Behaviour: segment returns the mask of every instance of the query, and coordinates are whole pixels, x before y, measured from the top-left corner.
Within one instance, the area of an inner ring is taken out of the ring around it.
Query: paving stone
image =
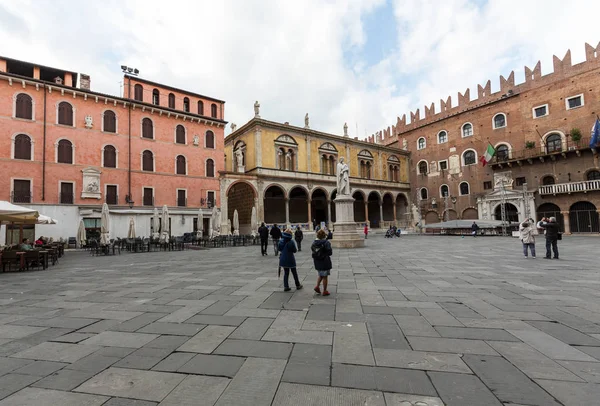
[[[330,383],[330,365],[325,366],[305,363],[290,361],[287,364],[282,379],[283,382],[298,383],[316,385],[323,385],[328,386]]]
[[[160,348],[174,350],[179,347],[190,338],[186,336],[181,336],[161,335],[161,336],[151,341],[141,348]]]
[[[600,340],[594,338],[564,325],[557,323],[538,321],[531,321],[527,323],[567,344],[583,346],[600,346]]]
[[[0,400],[24,388],[40,379],[38,376],[19,374],[13,373],[9,373],[0,377]],[[0,405],[2,404],[0,401]]]
[[[502,329],[506,330],[510,329],[515,330],[530,330],[534,329],[531,325],[523,321],[519,320],[509,320],[487,319],[480,319],[458,318],[459,321],[467,327],[483,328],[494,329]]]
[[[61,390],[69,391],[75,388],[95,374],[95,372],[84,371],[78,370],[62,369],[34,383],[32,386],[41,388]]]
[[[594,358],[543,332],[535,330],[509,330],[509,332],[521,340],[552,359],[559,360],[569,360],[595,362]]]
[[[161,361],[165,357],[147,357],[130,354],[126,357],[120,360],[113,365],[114,367],[123,368],[127,368],[145,370],[149,370]]]
[[[100,347],[93,345],[86,345],[62,343],[45,342],[43,343],[21,352],[13,355],[13,357],[18,358],[52,361],[72,363],[98,350]]]
[[[587,406],[596,405],[600,396],[600,386],[596,384],[557,381],[549,380],[535,380],[539,385],[557,399],[565,405],[572,406]]]
[[[430,325],[435,326],[450,326],[461,327],[464,325],[460,322],[448,312],[442,309],[419,309],[419,313],[425,318]]]
[[[249,358],[244,364],[217,402],[216,406],[227,406],[231,405],[242,406],[246,406],[267,405],[271,403],[279,385],[279,382],[284,371],[286,364],[286,360],[271,359]]]
[[[176,352],[171,354],[154,366],[152,370],[158,371],[171,372],[175,372],[184,365],[195,356],[198,355],[195,353]]]
[[[100,333],[104,331],[109,330],[122,323],[118,320],[101,320],[97,322],[78,330],[79,333]]]
[[[53,317],[55,318],[43,319],[30,319],[20,320],[13,323],[14,324],[43,327],[49,327],[71,329],[79,329],[94,323],[98,321],[98,319],[91,318],[71,317]]]
[[[282,310],[273,322],[271,326],[272,329],[293,329],[300,330],[305,320],[307,312],[303,311]]]
[[[312,344],[331,345],[333,340],[333,332],[323,331],[308,331],[292,329],[280,329],[270,328],[265,334],[261,340],[268,341],[280,342],[299,343]]]
[[[234,377],[244,363],[245,358],[229,356],[198,354],[178,369],[178,372],[193,374],[232,377]]]
[[[111,331],[128,332],[134,332],[163,317],[165,314],[157,313],[144,313],[125,321],[121,321],[110,328]]]
[[[468,306],[464,304],[452,303],[442,303],[441,306],[447,311],[451,314],[458,319],[459,318],[483,319],[484,317],[472,309]]]
[[[38,332],[42,331],[46,329],[45,327],[36,327],[25,325],[13,325],[5,324],[0,326],[0,339],[20,339]]]
[[[96,334],[88,333],[82,333],[74,332],[76,333],[71,333],[64,335],[61,336],[51,340],[51,341],[56,342],[74,343],[78,343],[95,335]]]
[[[108,357],[113,357],[122,358],[126,356],[135,351],[135,348],[114,347],[108,346],[109,347],[104,347],[94,353],[94,355],[98,355]]]
[[[376,388],[384,392],[397,392],[407,394],[411,394],[431,396],[436,396],[437,393],[425,372],[415,370],[394,368],[374,367]]]
[[[447,372],[470,373],[472,372],[465,364],[458,354],[453,354],[413,351],[407,350],[383,349],[373,349],[377,366],[438,371]]]
[[[486,340],[503,341],[512,341],[517,342],[520,340],[504,330],[494,329],[470,328],[436,326],[435,328],[442,337]]]
[[[158,337],[158,335],[154,334],[133,333],[127,332],[106,331],[80,343],[84,345],[91,345],[108,346],[132,348],[139,348],[150,342]]]
[[[462,358],[473,371],[494,394],[498,398],[504,402],[510,402],[538,406],[559,406],[560,404],[556,401],[518,369],[501,357],[497,357],[481,355],[466,355]]]
[[[96,352],[81,359],[74,363],[67,366],[67,369],[80,370],[89,372],[98,373],[112,365],[117,362],[122,358],[118,357],[109,357],[100,355]]]
[[[375,365],[375,361],[373,355],[373,349],[372,349],[368,334],[345,332],[334,332],[334,339],[332,362],[341,363],[365,365]]]
[[[379,323],[396,324],[394,317],[394,315],[380,314],[368,314],[340,313],[336,313],[336,321],[347,323],[364,323],[368,322]],[[401,316],[404,317],[416,317],[414,316]]]
[[[285,304],[290,300],[292,296],[286,292],[274,292],[258,308],[265,309],[272,309],[279,310],[285,308]]]
[[[398,325],[403,333],[407,336],[409,335],[426,337],[440,337],[439,333],[432,326],[424,317],[420,316],[409,316],[395,315],[394,317]]]
[[[40,377],[44,377],[53,373],[70,364],[65,363],[48,361],[35,361],[21,368],[15,370],[14,373],[18,374],[31,375]]]
[[[466,354],[499,355],[496,351],[488,345],[485,341],[481,340],[454,339],[450,338],[422,337],[406,336],[413,350],[423,351],[449,353]]]
[[[155,322],[144,327],[136,332],[143,333],[160,334],[175,335],[188,336],[192,336],[196,334],[205,327],[203,325],[191,324],[169,323],[165,323]]]
[[[331,363],[332,351],[332,346],[309,344],[295,344],[289,362],[302,363],[319,366],[325,366],[329,367]]]
[[[375,367],[356,365],[349,365],[334,363],[333,362],[331,374],[331,385],[335,386],[359,389],[375,390],[377,387],[375,375]]]
[[[587,382],[600,384],[600,362],[592,362],[570,361],[558,361],[558,363],[577,375]]]
[[[319,405],[369,406],[386,406],[383,394],[381,392],[320,386],[296,384],[282,382],[279,387],[273,401],[272,406],[296,406]],[[395,406],[406,406],[399,403]],[[431,406],[444,406],[440,404]]]
[[[400,349],[411,349],[406,339],[397,325],[387,324],[372,323],[368,322],[367,325],[372,347],[375,348]]]
[[[188,376],[159,404],[162,406],[197,406],[200,401],[202,405],[213,406],[217,401],[225,389],[229,385],[230,380],[226,378],[203,376]]]
[[[200,315],[196,315],[185,321],[187,323],[202,324],[209,325],[230,326],[234,326],[236,327],[243,323],[246,317],[229,316]]]
[[[356,322],[348,323],[350,322],[330,321],[305,320],[302,325],[301,329],[304,330],[318,331],[343,332],[368,333],[366,323],[360,322]],[[392,317],[392,323],[390,324],[397,325]]]
[[[229,336],[230,338],[237,339],[260,340],[266,332],[271,325],[273,321],[272,319],[262,318],[248,318]]]
[[[444,405],[441,399],[437,397],[429,397],[417,395],[413,395],[392,393],[385,393],[385,399],[387,406],[444,406]]]
[[[119,398],[112,398],[101,406],[155,406],[159,404],[156,402],[146,401],[133,399]]]
[[[386,306],[363,306],[363,313],[368,314],[377,314],[400,315],[411,315],[418,316],[419,312],[416,309],[412,308],[390,307]]]
[[[591,356],[597,360],[600,361],[600,347],[592,347],[580,346],[575,348]]]
[[[16,342],[11,342],[3,346],[4,347],[10,346],[12,344],[19,344],[17,343],[27,344],[31,346],[35,346],[57,337],[67,334],[73,331],[72,329],[58,328],[48,328],[39,332],[20,339]]]
[[[334,304],[314,304],[310,306],[309,311],[306,317],[306,320],[314,320],[333,321],[335,317],[335,310],[336,308]]]
[[[432,382],[446,406],[501,406],[503,405],[485,385],[481,381],[478,377],[471,375],[450,373],[438,372],[429,372],[428,374],[431,378]]]
[[[235,329],[234,327],[226,326],[210,326],[210,325],[201,330],[201,331],[178,348],[178,351],[187,352],[206,353],[208,354],[213,352]]]
[[[101,396],[69,392],[37,388],[28,387],[1,401],[0,406],[52,406],[56,405],[65,406],[95,406],[108,405],[106,402],[109,398],[105,396]]]
[[[249,340],[242,340],[226,339],[214,352],[214,354],[232,355],[237,356],[265,358],[288,359],[292,349],[293,345],[288,343],[283,343]]]
[[[21,368],[36,362],[31,360],[26,359],[12,358],[0,357],[0,376],[7,373]]]
[[[212,315],[217,315],[222,316],[234,307],[236,306],[237,302],[231,301],[220,300],[205,309],[199,312],[199,314]]]
[[[74,390],[77,392],[81,392],[111,396],[130,398],[161,402],[185,377],[185,375],[161,372],[116,368],[110,368],[91,378]]]

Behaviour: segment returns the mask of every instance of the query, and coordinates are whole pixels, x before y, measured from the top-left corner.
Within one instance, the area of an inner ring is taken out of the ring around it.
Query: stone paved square
[[[566,237],[561,243],[561,260],[524,259],[518,239],[487,237],[404,236],[399,239],[385,239],[379,234],[372,234],[363,250],[334,250],[329,298],[316,295],[311,289],[317,278],[308,249],[297,254],[298,271],[306,289],[284,293],[274,256],[262,257],[258,246],[219,248],[175,252],[92,257],[86,252],[68,251],[58,264],[43,272],[0,273],[0,298],[12,297],[18,291],[18,301],[0,301],[0,406],[61,404],[66,405],[193,404],[198,398],[219,406],[320,404],[397,406],[424,401],[429,406],[569,405],[592,404],[600,392],[600,272],[593,254],[600,241],[593,237]]]

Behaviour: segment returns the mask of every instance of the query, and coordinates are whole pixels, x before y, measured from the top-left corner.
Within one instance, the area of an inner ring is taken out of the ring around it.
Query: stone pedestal
[[[334,200],[336,211],[336,220],[334,227],[333,239],[330,241],[333,248],[353,248],[364,247],[365,242],[363,236],[357,229],[356,223],[354,221],[354,198],[346,195],[339,195]]]

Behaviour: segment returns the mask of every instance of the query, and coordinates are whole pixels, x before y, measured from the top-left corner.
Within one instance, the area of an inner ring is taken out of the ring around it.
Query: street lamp
[[[127,204],[128,204],[130,209],[132,209],[134,205],[134,201],[132,200],[130,195],[126,195],[125,200]]]

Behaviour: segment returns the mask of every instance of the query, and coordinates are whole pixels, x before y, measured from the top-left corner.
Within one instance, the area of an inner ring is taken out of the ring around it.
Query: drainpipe
[[[131,102],[130,91],[131,79],[132,78],[128,77],[128,100],[129,104],[128,109],[128,156],[129,154],[128,161],[128,199],[127,203],[132,202],[131,189],[131,107],[132,109]]]
[[[46,154],[46,136],[47,124],[46,120],[47,116],[47,97],[46,86],[47,85],[43,84],[44,93],[43,106],[43,161],[42,166],[43,164],[42,179],[42,201],[45,201],[45,188]]]

